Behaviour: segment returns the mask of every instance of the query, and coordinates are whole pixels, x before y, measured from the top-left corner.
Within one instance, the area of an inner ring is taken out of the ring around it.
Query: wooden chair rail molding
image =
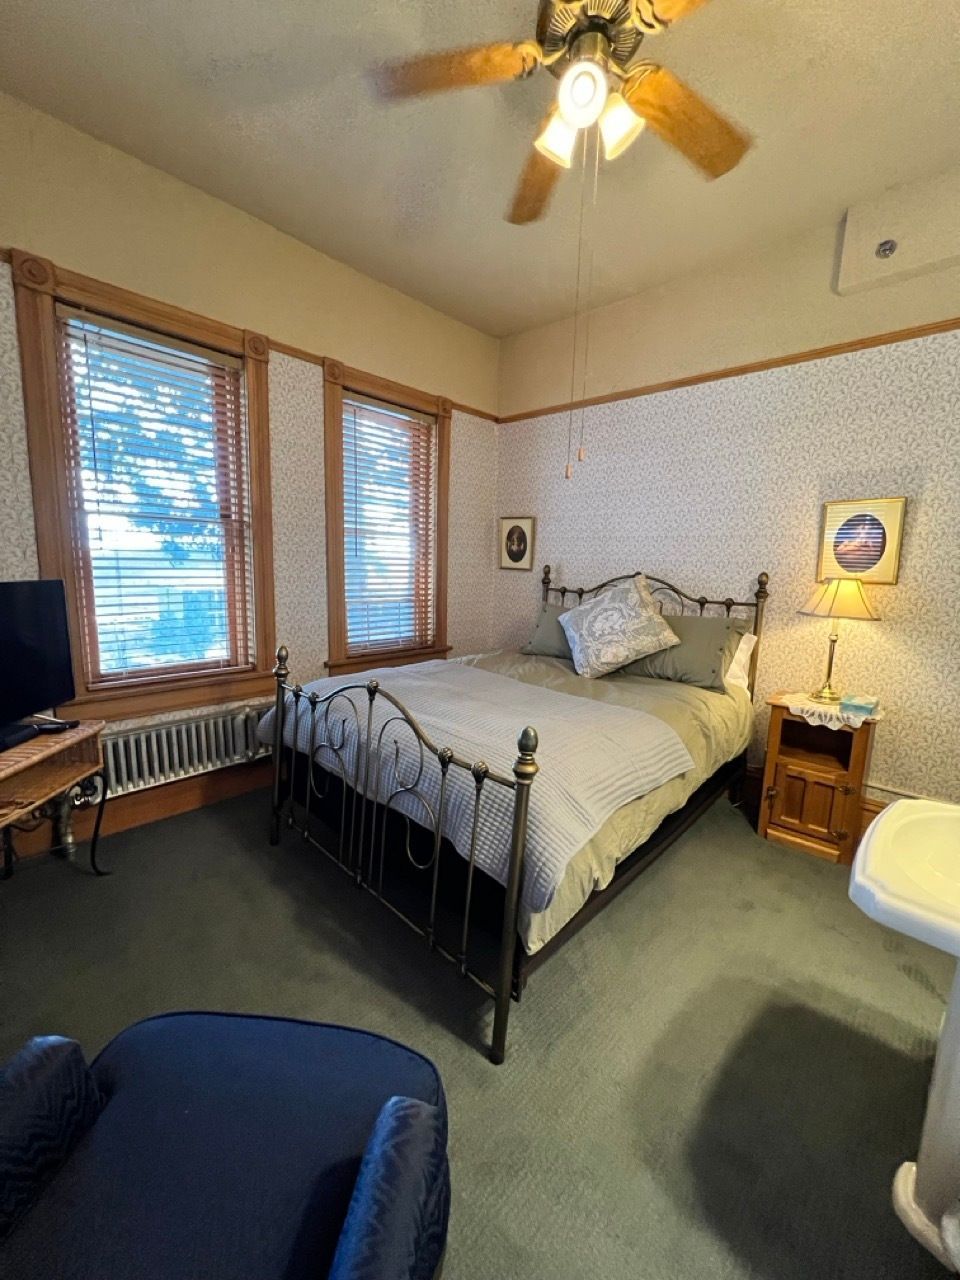
[[[499,415],[456,401],[451,402],[452,409],[499,424],[508,424],[672,390],[850,353],[960,329],[960,315],[946,319],[879,333],[828,345],[684,376],[674,379],[629,388],[582,399],[569,401],[507,415]],[[334,358],[277,340],[267,339],[268,350],[323,366]],[[16,251],[0,247],[0,261],[12,262]],[[179,312],[179,308],[157,303],[171,313]],[[128,292],[104,285],[118,295]],[[60,273],[69,279],[73,273]]]
[[[881,333],[788,354],[632,388],[499,417],[498,423],[507,424],[635,398],[818,360],[960,329],[960,315],[947,319]]]

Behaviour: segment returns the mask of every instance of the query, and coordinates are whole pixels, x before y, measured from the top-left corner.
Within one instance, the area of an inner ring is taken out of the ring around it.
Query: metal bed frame
[[[723,793],[740,785],[745,771],[745,754],[722,766],[636,850],[621,861],[609,887],[595,892],[579,912],[532,956],[520,943],[518,928],[530,792],[538,771],[536,729],[528,726],[521,731],[511,776],[495,772],[483,761],[470,761],[433,742],[402,703],[374,679],[341,685],[324,695],[289,682],[289,652],[282,646],[277,650],[270,844],[278,845],[282,826],[293,829],[399,917],[495,1001],[490,1058],[496,1065],[504,1061],[511,999],[519,1001],[529,974],[656,858]],[[666,581],[646,576],[663,615],[691,614],[747,617],[756,639],[748,681],[752,696],[769,575],[760,573],[752,601],[691,596]],[[477,838],[486,789],[497,787],[513,792],[507,876],[502,886],[476,864]],[[442,834],[453,778],[468,776],[472,789],[471,843],[465,858],[453,851]],[[578,603],[637,575],[623,574],[587,589],[553,586],[548,565],[541,580],[543,602]],[[294,744],[298,742],[301,718],[309,716],[309,754],[283,745],[288,717],[294,716]],[[405,779],[400,761],[400,736],[406,734],[417,764]],[[432,802],[421,787],[428,767],[437,770]],[[386,720],[374,731],[374,708],[378,699],[386,703]],[[396,806],[402,797],[423,816],[415,820]],[[421,891],[411,899],[410,880],[420,880]],[[485,925],[486,949],[476,943]],[[317,762],[321,752],[328,758],[326,767]]]

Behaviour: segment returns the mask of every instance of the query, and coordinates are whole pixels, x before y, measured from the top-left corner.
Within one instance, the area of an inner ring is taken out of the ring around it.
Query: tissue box
[[[876,714],[879,707],[879,700],[876,696],[864,694],[844,694],[841,700],[840,707],[842,712],[866,716],[871,716]]]

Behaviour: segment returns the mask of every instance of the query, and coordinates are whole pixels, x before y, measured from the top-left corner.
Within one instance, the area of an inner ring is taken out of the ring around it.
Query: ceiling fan
[[[579,132],[598,124],[606,159],[613,159],[624,152],[646,125],[678,150],[711,180],[733,169],[751,145],[749,138],[670,71],[639,56],[644,38],[659,33],[704,4],[706,0],[539,0],[536,40],[497,43],[442,52],[385,64],[375,70],[376,83],[385,98],[399,99],[451,89],[527,78],[542,66],[559,80],[556,102],[542,122],[507,215],[509,221],[520,225],[542,218],[562,169],[570,169]]]

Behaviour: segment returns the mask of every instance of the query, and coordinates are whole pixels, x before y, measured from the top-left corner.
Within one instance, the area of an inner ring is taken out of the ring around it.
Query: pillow
[[[742,636],[733,659],[726,671],[725,680],[727,686],[739,687],[749,692],[750,662],[752,654],[757,642],[757,636],[751,632],[746,632]]]
[[[10,1232],[19,1217],[28,1210],[99,1114],[102,1103],[95,1081],[76,1042],[55,1036],[34,1037],[0,1069],[0,1240]]]
[[[450,1190],[445,1118],[440,1109],[417,1099],[394,1096],[383,1105],[367,1144],[327,1280],[369,1280],[373,1277],[401,1277],[417,1280],[435,1277],[442,1259],[448,1226]]]
[[[679,644],[679,640],[655,607],[651,607],[643,599],[638,582],[645,588],[647,583],[641,578],[610,590],[560,615],[559,620],[569,643],[576,672],[590,678],[599,677],[642,657]]]
[[[744,620],[721,616],[678,615],[670,617],[670,625],[680,641],[675,647],[644,657],[625,668],[624,674],[652,677],[695,685],[707,689],[724,690],[724,676],[732,663],[749,624]]]
[[[541,608],[533,635],[528,643],[520,652],[526,655],[542,656],[571,659],[571,650],[565,633],[559,621],[559,615],[566,611],[567,606],[563,604],[544,603]]]

